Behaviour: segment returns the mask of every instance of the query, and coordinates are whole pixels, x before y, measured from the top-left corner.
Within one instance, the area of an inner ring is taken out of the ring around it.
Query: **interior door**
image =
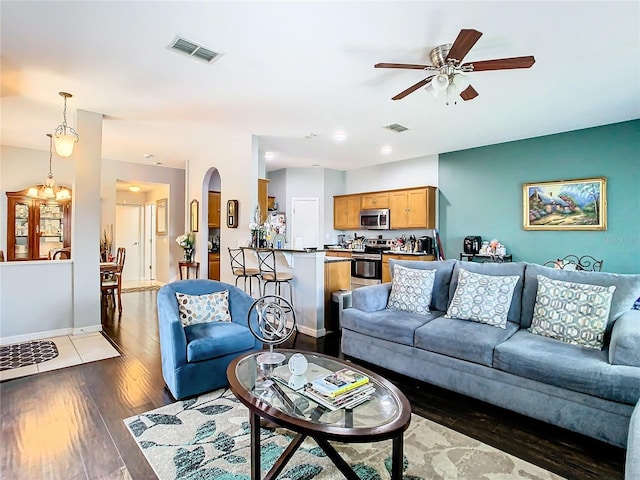
[[[140,205],[134,205],[120,204],[116,206],[116,229],[114,251],[119,247],[126,247],[126,255],[125,264],[122,276],[122,281],[140,281],[143,277],[141,269],[143,264],[141,243],[142,218]]]
[[[296,237],[301,237],[302,241],[303,247],[318,247],[319,225],[319,198],[294,198],[292,200],[292,213],[290,221],[291,229],[291,234],[290,243],[295,249],[295,243]]]
[[[156,280],[156,271],[156,245],[155,241],[156,237],[156,227],[155,222],[156,210],[156,206],[155,202],[149,202],[145,205],[144,228],[144,265],[143,278],[146,280]]]

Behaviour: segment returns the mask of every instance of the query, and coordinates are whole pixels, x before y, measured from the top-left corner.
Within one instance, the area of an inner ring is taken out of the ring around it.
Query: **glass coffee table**
[[[261,480],[260,455],[260,419],[266,419],[297,434],[264,478],[268,480],[275,479],[308,435],[315,441],[348,480],[360,479],[329,442],[358,443],[392,440],[392,464],[391,479],[401,480],[403,464],[403,435],[411,421],[411,407],[407,399],[393,384],[376,374],[359,366],[317,353],[303,353],[309,365],[302,381],[299,376],[291,376],[287,363],[290,357],[298,351],[278,349],[287,358],[281,366],[261,366],[257,359],[261,352],[254,352],[238,357],[228,366],[227,373],[231,391],[249,409],[251,432],[251,480]],[[373,387],[369,400],[353,408],[331,410],[315,402],[305,394],[302,385],[325,372],[335,372],[346,367],[361,372],[369,377],[369,383]]]

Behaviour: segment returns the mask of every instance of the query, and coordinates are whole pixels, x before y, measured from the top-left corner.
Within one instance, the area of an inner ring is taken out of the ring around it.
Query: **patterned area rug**
[[[162,286],[163,285],[148,285],[150,286],[145,286],[127,287],[123,286],[122,291],[123,294],[126,293],[140,292],[151,291],[159,290]]]
[[[160,480],[250,480],[250,461],[249,414],[229,390],[223,389],[192,399],[179,402],[123,420]],[[498,480],[517,479],[536,480],[557,479],[561,477],[426,419],[413,415],[411,424],[404,437],[404,480],[449,479]],[[332,443],[362,480],[390,479],[391,440],[376,443],[352,444]],[[283,480],[335,480],[343,477],[312,439],[306,439],[277,479]],[[263,429],[261,437],[263,475],[268,471],[293,438],[289,431],[282,429],[271,431]]]
[[[58,357],[58,351],[54,342],[46,340],[47,341],[32,341],[18,344],[14,344],[0,347],[0,371],[3,371],[44,362],[52,359]]]

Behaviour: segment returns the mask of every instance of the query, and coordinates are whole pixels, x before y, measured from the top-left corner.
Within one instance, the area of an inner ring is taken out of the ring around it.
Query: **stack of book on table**
[[[317,378],[313,380],[305,386],[304,393],[307,397],[319,404],[331,410],[336,410],[342,408],[351,409],[370,399],[371,395],[375,390],[374,386],[369,383],[369,378],[360,372],[347,368],[342,369]]]

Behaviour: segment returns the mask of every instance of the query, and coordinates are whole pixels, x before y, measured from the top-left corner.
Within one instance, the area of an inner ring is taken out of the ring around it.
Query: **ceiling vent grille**
[[[198,59],[207,63],[212,63],[219,59],[223,54],[212,50],[182,37],[177,36],[168,47],[170,49],[185,55]]]
[[[396,123],[385,126],[384,128],[400,133],[401,132],[408,130],[408,128],[400,124]]]

